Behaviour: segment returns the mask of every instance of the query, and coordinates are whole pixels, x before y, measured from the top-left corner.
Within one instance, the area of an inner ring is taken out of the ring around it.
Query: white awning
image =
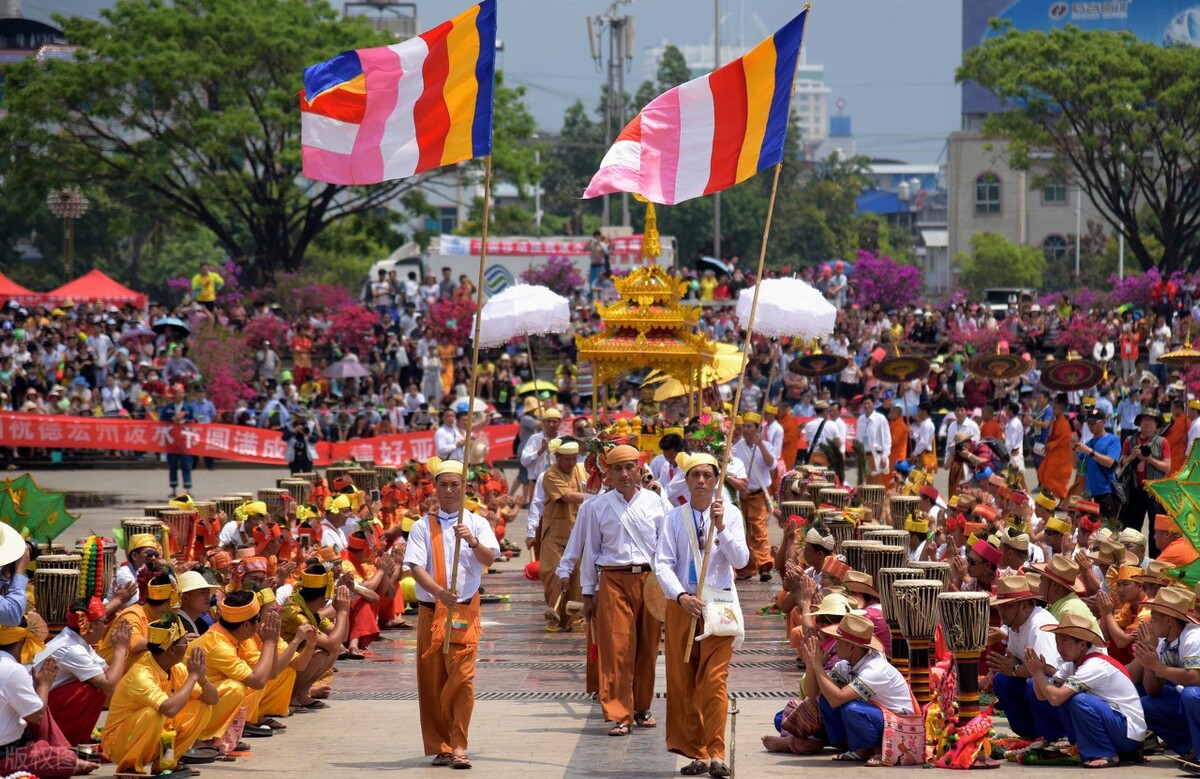
[[[926,247],[937,248],[948,248],[948,230],[938,230],[924,229],[920,231],[922,239]]]

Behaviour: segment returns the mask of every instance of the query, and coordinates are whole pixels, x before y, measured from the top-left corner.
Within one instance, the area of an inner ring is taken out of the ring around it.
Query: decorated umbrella
[[[1019,377],[1027,373],[1031,367],[1031,362],[1017,355],[1008,354],[981,355],[970,361],[967,367],[969,372],[980,377],[995,380],[1005,380]]]
[[[324,370],[324,375],[329,378],[337,379],[356,378],[362,378],[370,375],[369,370],[356,360],[349,360],[343,359],[332,364]]]
[[[543,286],[522,284],[508,287],[485,303],[478,322],[479,346],[485,348],[499,346],[516,337],[524,337],[531,371],[535,371],[530,336],[564,332],[570,327],[570,308],[568,300]],[[517,395],[528,392],[557,391],[558,387],[550,382],[538,381],[535,373],[534,380],[517,388]],[[538,400],[540,410],[540,395]]]
[[[165,332],[170,328],[174,328],[180,331],[184,336],[191,333],[190,327],[182,320],[176,317],[170,316],[160,318],[154,322],[153,327],[154,332],[161,334]]]
[[[729,267],[722,261],[716,258],[708,256],[702,256],[697,262],[697,266],[702,271],[707,270],[711,270],[728,275],[730,271]]]
[[[931,363],[924,358],[912,355],[897,355],[883,359],[873,369],[873,374],[876,378],[889,383],[902,383],[922,378],[930,373]]]
[[[1173,367],[1187,368],[1192,365],[1200,362],[1200,350],[1193,349],[1190,342],[1183,347],[1164,354],[1159,357],[1159,361]]]
[[[1079,359],[1065,361],[1049,366],[1042,371],[1040,379],[1043,386],[1052,391],[1059,392],[1069,392],[1085,390],[1093,387],[1100,383],[1103,378],[1104,370],[1102,366],[1090,360]]]
[[[753,323],[755,332],[771,337],[789,336],[807,339],[819,338],[831,334],[836,324],[837,309],[818,291],[797,277],[762,280],[757,305],[758,309]],[[745,327],[753,307],[753,288],[740,291],[736,312],[739,324]]]
[[[123,343],[129,340],[147,337],[153,337],[156,335],[155,331],[149,328],[141,327],[133,328],[123,333],[119,336],[118,340]]]
[[[843,356],[823,353],[814,353],[794,359],[788,365],[788,370],[793,373],[811,378],[815,378],[840,372],[848,366],[849,360]]]
[[[0,492],[0,520],[17,530],[25,538],[47,544],[72,525],[79,517],[67,511],[65,503],[66,493],[45,491],[36,484],[30,475],[26,474],[6,481]]]

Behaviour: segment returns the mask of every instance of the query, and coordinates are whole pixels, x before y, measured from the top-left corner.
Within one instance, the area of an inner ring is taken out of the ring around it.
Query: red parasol
[[[1003,380],[1015,378],[1023,375],[1031,369],[1031,362],[1017,355],[1007,354],[995,354],[977,357],[968,364],[968,371],[974,375],[984,378],[995,380]]]
[[[788,370],[799,375],[814,378],[839,372],[846,368],[849,362],[845,357],[832,354],[817,353],[800,357],[793,360],[788,364]]]
[[[910,355],[899,355],[883,359],[873,369],[874,376],[882,381],[893,383],[901,383],[923,378],[930,372],[931,363],[924,358]]]
[[[1100,383],[1104,375],[1103,367],[1096,362],[1081,359],[1066,361],[1049,366],[1041,372],[1041,382],[1047,389],[1057,392],[1069,392],[1085,390],[1095,386]]]

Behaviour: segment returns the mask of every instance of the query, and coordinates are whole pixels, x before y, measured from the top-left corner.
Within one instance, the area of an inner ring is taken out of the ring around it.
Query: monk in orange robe
[[[1167,476],[1173,476],[1181,470],[1186,461],[1188,431],[1190,423],[1184,402],[1178,399],[1171,402],[1171,422],[1164,434],[1173,455],[1171,472]]]
[[[1065,395],[1058,395],[1053,403],[1054,413],[1046,446],[1045,458],[1038,469],[1039,483],[1042,489],[1056,495],[1066,495],[1070,486],[1071,478],[1074,471],[1075,457],[1072,448],[1072,429],[1065,415],[1067,402]]]
[[[889,423],[891,438],[891,450],[889,456],[889,461],[891,468],[889,483],[893,483],[896,475],[895,468],[898,461],[907,460],[910,434],[909,426],[905,420],[901,408],[894,405],[889,411]]]
[[[784,468],[789,469],[795,466],[802,435],[802,425],[800,419],[791,413],[786,403],[781,403],[777,420],[783,429],[782,457]]]

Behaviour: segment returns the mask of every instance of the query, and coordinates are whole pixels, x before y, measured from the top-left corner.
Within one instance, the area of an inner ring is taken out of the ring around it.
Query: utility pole
[[[714,195],[713,206],[713,257],[721,261],[721,194],[718,190]],[[721,40],[720,27],[720,0],[714,0],[714,71],[720,67],[721,61],[720,44]]]
[[[632,60],[635,40],[634,16],[620,15],[618,7],[634,0],[613,0],[603,17],[588,17],[589,44],[593,59],[599,67],[602,61],[600,36],[606,31],[608,35],[606,73],[607,94],[605,104],[605,136],[606,146],[611,146],[617,134],[628,122],[624,80],[625,70]],[[622,224],[628,227],[631,223],[630,218],[628,193],[622,193]],[[602,200],[603,208],[602,224],[606,226],[611,224],[610,196],[604,195]]]

